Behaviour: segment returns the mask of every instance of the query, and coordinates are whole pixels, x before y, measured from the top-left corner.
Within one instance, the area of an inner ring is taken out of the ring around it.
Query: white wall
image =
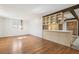
[[[4,19],[0,19],[0,37],[12,36],[21,35],[25,35],[29,33],[28,30],[28,20],[23,20],[23,29],[22,31],[19,27],[18,29],[16,25],[16,28],[13,23],[15,21],[16,23],[17,19],[12,19],[6,18]]]
[[[5,27],[6,25],[5,29],[6,27],[5,31],[6,31],[5,35],[11,36],[22,35],[27,34],[27,28],[26,30],[27,24],[28,23],[24,23],[27,21],[23,21],[23,30],[22,30],[19,28],[17,28],[17,25],[13,25],[13,22],[18,20],[13,19],[15,20],[11,19],[13,20],[10,20],[6,19],[6,21],[5,25],[6,23]]]
[[[0,19],[0,36],[4,35],[3,34],[3,22],[1,17]]]
[[[29,20],[29,34],[36,35],[34,36],[42,37],[42,21],[41,17],[36,17]]]
[[[35,17],[31,19],[25,20],[23,20],[23,30],[21,30],[21,29],[16,27],[14,24],[15,21],[16,23],[17,19],[1,18],[0,16],[0,37],[12,36],[21,35],[31,34],[39,37],[42,37],[42,21],[41,17]]]

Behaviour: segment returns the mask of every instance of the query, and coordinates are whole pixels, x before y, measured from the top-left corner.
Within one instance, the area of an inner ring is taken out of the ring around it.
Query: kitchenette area
[[[75,14],[78,15],[79,15],[79,8],[77,6],[76,4],[76,6],[72,6],[72,7],[61,10],[47,15],[43,16],[43,38],[57,43],[60,44],[64,45],[65,46],[71,47],[73,43],[77,38],[79,35],[79,22],[78,24],[79,21],[77,17],[76,18]]]

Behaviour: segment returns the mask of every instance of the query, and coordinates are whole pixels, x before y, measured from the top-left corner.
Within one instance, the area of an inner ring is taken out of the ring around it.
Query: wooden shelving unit
[[[53,30],[62,30],[62,24],[64,19],[63,12],[59,12],[61,13],[58,13],[51,15],[43,17],[43,30],[50,30],[48,31]],[[61,25],[61,26],[60,27],[60,25]]]

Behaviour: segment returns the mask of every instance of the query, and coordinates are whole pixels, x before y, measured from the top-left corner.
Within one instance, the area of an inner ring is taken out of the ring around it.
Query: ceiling
[[[73,6],[73,4],[0,4],[0,16],[11,18],[20,19],[29,19],[34,17],[41,16],[55,12],[60,10],[66,8]]]

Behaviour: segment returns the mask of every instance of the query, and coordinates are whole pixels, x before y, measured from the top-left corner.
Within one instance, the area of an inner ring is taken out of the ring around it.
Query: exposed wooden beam
[[[75,18],[68,18],[70,19],[66,19],[63,21],[72,20],[77,19]]]
[[[75,9],[71,9],[70,11],[74,17],[78,20],[78,17],[74,10]]]
[[[43,17],[55,14],[61,12],[66,12],[72,9],[76,9],[79,8],[79,4],[76,5],[68,8],[66,8],[64,9],[53,13],[43,16]]]

